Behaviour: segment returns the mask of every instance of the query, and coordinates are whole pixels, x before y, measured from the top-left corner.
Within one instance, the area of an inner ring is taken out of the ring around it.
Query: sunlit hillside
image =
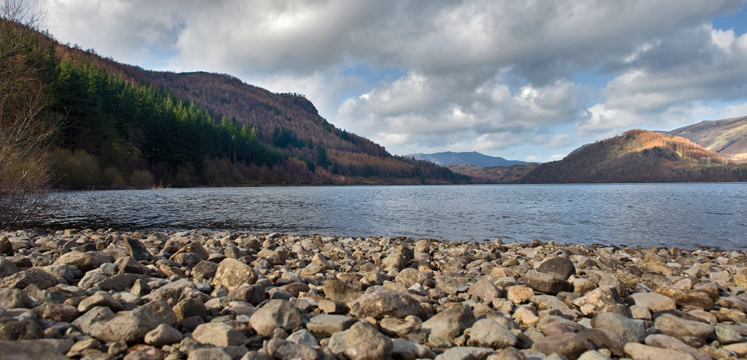
[[[734,163],[714,152],[706,149],[685,138],[641,130],[630,130],[622,135],[584,146],[576,150],[560,161],[542,164],[522,178],[519,182],[534,183],[558,183],[670,182],[707,181],[747,181],[747,165]]]

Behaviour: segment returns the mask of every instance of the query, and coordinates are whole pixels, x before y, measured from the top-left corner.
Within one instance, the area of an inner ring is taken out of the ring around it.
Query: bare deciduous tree
[[[42,58],[39,54],[36,33],[43,19],[43,12],[37,10],[30,4],[21,0],[3,0],[0,6],[0,226],[16,225],[23,222],[43,208],[48,203],[47,191],[50,185],[51,175],[47,168],[48,143],[55,129],[54,125],[44,117],[44,109],[48,100],[45,94],[45,84],[42,78],[39,63]]]

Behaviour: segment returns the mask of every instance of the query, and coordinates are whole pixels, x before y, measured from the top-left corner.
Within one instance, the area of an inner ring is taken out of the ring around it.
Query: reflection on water
[[[501,238],[505,241],[529,241],[536,239],[566,243],[596,243],[635,246],[675,246],[686,248],[716,246],[728,249],[747,248],[747,184],[615,184],[611,185],[485,185],[461,186],[282,187],[185,189],[77,192],[58,193],[61,207],[49,210],[50,221],[40,226],[138,229],[149,228],[174,230],[195,229],[223,231],[272,232],[342,236],[404,236],[418,238],[426,237],[447,240],[477,240]]]

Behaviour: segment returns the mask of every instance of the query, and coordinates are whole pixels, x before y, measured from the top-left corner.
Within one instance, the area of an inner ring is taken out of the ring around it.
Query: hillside
[[[470,165],[478,167],[506,167],[526,163],[522,161],[517,161],[507,160],[501,157],[495,157],[486,155],[476,152],[452,152],[445,152],[429,154],[419,153],[415,154],[405,155],[406,157],[410,157],[417,160],[423,160],[432,162],[438,165],[445,166],[449,164],[454,165]]]
[[[43,79],[48,98],[47,111],[59,121],[59,129],[53,142],[54,150],[51,157],[60,176],[58,186],[69,188],[120,188],[162,186],[225,186],[267,184],[417,184],[466,183],[469,178],[428,162],[390,155],[383,147],[367,139],[337,128],[320,116],[312,103],[300,94],[277,94],[242,82],[234,77],[225,74],[155,72],[124,64],[100,56],[93,51],[57,43],[51,35],[38,33],[37,42],[27,50],[44,57],[39,73],[50,75]]]
[[[673,130],[666,134],[676,136],[680,136],[688,139],[708,150],[716,152],[723,157],[733,161],[742,163],[747,162],[747,116],[743,117],[714,121],[705,121]]]
[[[518,181],[522,183],[602,183],[635,182],[687,182],[710,181],[747,181],[747,164],[739,165],[731,162],[713,151],[707,150],[687,139],[643,130],[630,130],[622,135],[581,147],[562,160],[539,165]]]
[[[528,173],[533,169],[539,165],[535,163],[527,163],[525,164],[521,164],[509,166],[502,166],[480,167],[472,165],[447,165],[446,167],[455,172],[469,176],[474,182],[485,183],[493,183],[497,184],[506,183],[513,183],[519,181]]]

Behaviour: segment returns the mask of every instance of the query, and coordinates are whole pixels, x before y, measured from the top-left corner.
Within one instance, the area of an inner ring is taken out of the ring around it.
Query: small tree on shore
[[[45,93],[44,68],[44,55],[38,44],[38,31],[44,14],[22,0],[2,0],[0,7],[0,227],[21,224],[47,205],[47,194],[52,178],[48,169],[47,158],[49,141],[54,133],[55,125],[45,117],[44,110],[48,100]]]

